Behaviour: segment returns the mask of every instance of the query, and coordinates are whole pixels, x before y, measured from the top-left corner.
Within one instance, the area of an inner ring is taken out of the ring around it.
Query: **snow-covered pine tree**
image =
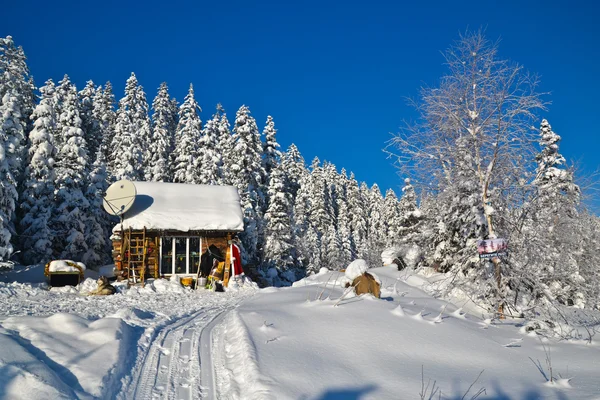
[[[11,36],[0,38],[0,262],[7,261],[13,253],[14,247],[11,243],[15,227],[16,215],[15,211],[18,195],[17,188],[22,179],[27,157],[26,146],[26,136],[30,129],[30,122],[29,118],[32,112],[34,103],[34,86],[26,62],[26,58],[21,47],[16,47]]]
[[[145,173],[145,179],[149,181],[166,182],[171,181],[171,174],[169,161],[169,157],[175,135],[176,119],[176,114],[173,115],[172,100],[168,92],[167,84],[164,81],[160,86],[157,94],[152,104],[153,112],[152,120],[153,124],[153,138],[149,145],[150,161]]]
[[[436,215],[431,221],[434,225],[431,242],[435,250],[428,258],[430,264],[436,264],[441,271],[446,272],[451,270],[455,272],[459,270],[470,276],[471,282],[478,279],[483,283],[487,280],[481,279],[479,273],[486,273],[481,269],[469,270],[478,262],[476,250],[477,240],[487,237],[487,223],[481,202],[481,187],[473,172],[474,166],[468,143],[470,139],[466,137],[457,141],[454,155],[452,160],[453,168],[452,175],[447,177],[446,181],[439,186],[444,189],[436,197],[432,215]]]
[[[536,157],[537,164],[536,175],[533,184],[536,189],[535,209],[532,220],[525,227],[529,234],[528,243],[536,249],[536,254],[528,254],[535,267],[536,281],[542,285],[538,290],[547,294],[565,304],[574,302],[579,288],[584,282],[580,274],[576,256],[579,251],[581,236],[579,231],[578,214],[577,208],[580,201],[580,187],[574,183],[573,172],[567,168],[565,159],[559,152],[559,144],[561,137],[552,131],[550,124],[544,118],[540,128],[540,145],[543,149]]]
[[[198,158],[198,151],[201,135],[201,123],[200,114],[201,110],[194,96],[194,91],[193,86],[191,83],[189,90],[179,110],[179,121],[176,132],[175,144],[175,148],[171,156],[171,163],[173,175],[173,182],[180,183],[197,183],[198,177],[198,173],[196,169]]]
[[[420,245],[422,241],[419,235],[419,228],[421,225],[423,220],[423,216],[417,205],[417,197],[413,186],[409,178],[405,178],[405,185],[402,189],[402,195],[399,202],[399,241],[403,243]]]
[[[14,248],[11,242],[12,234],[14,230],[15,212],[16,202],[18,198],[17,187],[17,180],[20,174],[23,156],[22,151],[23,147],[26,123],[23,113],[24,104],[22,96],[18,91],[20,87],[12,82],[10,65],[1,67],[6,68],[3,72],[3,82],[7,87],[1,86],[3,93],[0,99],[0,262],[7,261],[13,253]],[[5,43],[6,39],[1,40]]]
[[[29,135],[30,146],[28,164],[25,170],[24,190],[21,196],[21,202],[20,206],[22,214],[20,222],[22,257],[23,262],[27,264],[45,263],[52,259],[54,235],[50,228],[50,222],[53,210],[54,200],[54,184],[55,180],[54,161],[56,154],[56,149],[53,143],[56,126],[56,117],[53,106],[55,86],[52,80],[48,80],[44,86],[40,88],[41,98],[31,117],[34,121],[33,128]]]
[[[221,155],[218,151],[219,139],[220,134],[219,130],[219,126],[221,119],[221,114],[217,107],[217,112],[213,115],[212,119],[208,120],[202,132],[199,151],[198,174],[198,183],[214,185],[223,183],[222,170],[222,160]]]
[[[230,127],[230,125],[225,112],[221,104],[217,104],[217,112],[220,116],[218,127],[218,134],[216,151],[221,157],[223,167],[221,171],[222,175],[223,183],[230,185],[233,183],[229,167],[231,164],[231,155],[233,151],[234,143]]]
[[[106,164],[102,151],[99,149],[96,156],[89,175],[89,185],[85,189],[84,194],[89,204],[85,217],[85,229],[84,234],[86,243],[88,248],[81,260],[89,267],[93,267],[102,265],[109,260],[110,250],[110,245],[109,238],[111,234],[112,224],[107,213],[103,210],[103,197],[108,187]]]
[[[81,260],[88,249],[85,239],[85,224],[89,203],[84,195],[84,191],[87,187],[88,163],[87,148],[81,126],[81,120],[79,116],[77,92],[75,87],[71,85],[69,90],[65,91],[65,95],[59,120],[61,145],[58,151],[56,164],[55,203],[51,224],[52,229],[56,237],[54,249],[57,257],[76,260]]]
[[[296,261],[300,270],[305,275],[318,272],[321,262],[321,244],[320,237],[313,224],[310,217],[312,204],[311,197],[314,191],[313,186],[313,175],[307,172],[301,179],[294,204],[293,211],[293,230],[294,246],[296,253]]]
[[[179,102],[175,99],[177,98],[172,98],[170,104],[171,102],[171,114],[173,115],[174,121],[173,119],[173,124],[170,130],[173,132],[177,132],[177,127],[179,123],[179,111],[180,107]],[[169,153],[173,152],[175,148],[175,133],[171,138],[170,148],[169,149]]]
[[[281,161],[281,153],[279,149],[280,145],[277,141],[276,136],[277,131],[275,128],[273,118],[269,115],[267,119],[263,133],[265,140],[263,147],[263,158],[262,163],[265,174],[265,186],[269,186],[268,178],[270,175],[272,170],[276,168]]]
[[[322,266],[332,270],[338,270],[347,266],[342,261],[342,244],[338,232],[338,216],[337,201],[340,196],[338,184],[338,174],[335,165],[329,162],[324,162],[320,174],[317,175],[317,179],[322,179],[324,187],[323,203],[317,202],[318,208],[323,207],[324,212],[329,216],[329,224],[323,225],[325,221],[322,219],[317,228],[322,234],[321,240],[325,251],[322,254]]]
[[[400,227],[400,216],[398,199],[394,191],[391,188],[386,191],[383,207],[383,219],[385,227],[385,231],[384,242],[387,247],[398,243]]]
[[[98,87],[94,96],[93,103],[93,109],[92,113],[93,117],[99,124],[99,132],[98,134],[101,138],[101,150],[106,161],[107,165],[114,161],[115,154],[112,151],[112,144],[115,133],[116,118],[115,107],[115,99],[112,90],[112,86],[110,82],[106,82],[104,88]]]
[[[337,190],[338,195],[336,199],[338,213],[337,220],[337,230],[341,246],[339,264],[345,267],[353,260],[353,249],[355,248],[354,241],[352,234],[350,212],[349,208],[348,189],[349,181],[347,175],[346,170],[342,169],[341,174],[338,175]]]
[[[15,46],[12,36],[0,39],[0,122],[4,121],[5,125],[0,127],[4,132],[5,140],[5,156],[12,175],[16,182],[20,183],[27,159],[27,146],[26,141],[28,132],[32,129],[30,117],[35,105],[35,87],[26,62],[26,57],[22,48]]]
[[[227,166],[229,170],[229,179],[232,185],[237,187],[241,197],[242,207],[245,212],[245,229],[241,237],[241,239],[249,261],[259,262],[262,243],[262,228],[261,223],[264,200],[264,181],[265,173],[261,163],[263,147],[259,132],[256,123],[247,106],[243,105],[237,112],[233,132],[233,140],[234,144],[231,153],[227,159]]]
[[[281,166],[278,166],[271,170],[271,176],[268,195],[269,203],[265,217],[265,234],[264,257],[263,265],[267,268],[274,267],[278,272],[280,282],[273,282],[276,286],[287,285],[296,280],[296,274],[294,270],[293,245],[291,213],[292,209],[291,196],[287,189],[286,175]]]
[[[115,132],[111,146],[114,157],[109,165],[110,172],[115,180],[126,179],[135,181],[144,179],[144,168],[149,161],[148,145],[150,141],[151,128],[148,113],[148,106],[143,88],[139,84],[133,72],[126,82],[125,95],[120,101],[116,119]]]
[[[82,127],[91,161],[93,159],[102,142],[102,134],[99,120],[94,117],[94,99],[98,90],[93,82],[91,80],[86,83],[86,87],[79,92],[80,106],[80,115],[82,122]]]
[[[283,168],[288,177],[288,189],[292,197],[293,203],[295,203],[296,195],[300,186],[300,183],[302,179],[308,172],[306,168],[304,159],[295,144],[291,144],[286,152],[283,156],[282,159]]]
[[[384,199],[378,185],[375,183],[369,190],[365,184],[362,188],[362,190],[366,190],[363,195],[368,199],[369,208],[368,213],[369,217],[368,232],[368,240],[369,246],[366,259],[369,265],[375,265],[379,266],[381,263],[381,253],[384,249],[386,240],[387,230],[384,217]]]
[[[365,258],[368,250],[368,230],[367,217],[368,217],[366,204],[367,203],[363,196],[363,192],[360,188],[358,183],[353,173],[351,172],[347,186],[347,191],[348,213],[350,221],[350,228],[354,246],[352,249],[352,259],[359,258]]]

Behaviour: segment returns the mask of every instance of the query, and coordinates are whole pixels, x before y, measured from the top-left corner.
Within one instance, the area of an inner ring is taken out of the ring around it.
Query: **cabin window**
[[[175,244],[175,274],[183,274],[187,273],[187,259],[188,261],[187,252],[187,238],[174,238]]]
[[[161,265],[160,270],[162,275],[181,274],[196,274],[200,263],[201,237],[161,237]]]
[[[200,237],[193,237],[189,239],[189,243],[190,265],[190,273],[197,274],[199,266],[200,260]]]
[[[162,275],[167,274],[172,274],[173,246],[173,238],[169,237],[162,237],[161,240],[161,266],[160,270]]]

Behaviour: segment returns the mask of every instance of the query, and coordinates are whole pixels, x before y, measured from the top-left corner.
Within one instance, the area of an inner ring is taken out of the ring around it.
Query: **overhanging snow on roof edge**
[[[241,208],[239,195],[236,188],[232,186],[201,185],[155,182],[134,182],[137,192],[135,201],[131,209],[125,213],[123,221],[123,229],[142,230],[145,226],[146,230],[171,230],[184,232],[195,231],[217,231],[238,232],[243,231],[243,216]],[[122,228],[120,223],[112,231],[118,231]]]

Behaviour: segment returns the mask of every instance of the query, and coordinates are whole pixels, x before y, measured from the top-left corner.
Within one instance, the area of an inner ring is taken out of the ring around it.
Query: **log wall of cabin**
[[[160,269],[160,257],[159,253],[160,241],[161,237],[202,237],[202,242],[201,253],[204,254],[210,245],[216,245],[225,257],[229,246],[228,241],[228,237],[233,237],[237,234],[233,232],[188,232],[166,231],[152,231],[150,230],[146,232],[146,238],[153,242],[156,250],[148,258],[148,262],[149,276],[158,277]],[[127,268],[124,262],[126,256],[123,252],[124,237],[121,237],[121,233],[117,233],[112,239],[113,251],[113,258],[116,271],[122,271]],[[137,231],[132,231],[132,234],[142,234],[141,230]],[[129,234],[125,230],[124,235]]]

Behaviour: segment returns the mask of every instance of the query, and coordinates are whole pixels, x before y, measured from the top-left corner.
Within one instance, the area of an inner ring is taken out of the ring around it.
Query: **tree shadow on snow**
[[[371,384],[360,388],[349,388],[331,389],[324,392],[321,396],[316,398],[316,400],[360,400],[364,396],[376,389],[376,386]]]

